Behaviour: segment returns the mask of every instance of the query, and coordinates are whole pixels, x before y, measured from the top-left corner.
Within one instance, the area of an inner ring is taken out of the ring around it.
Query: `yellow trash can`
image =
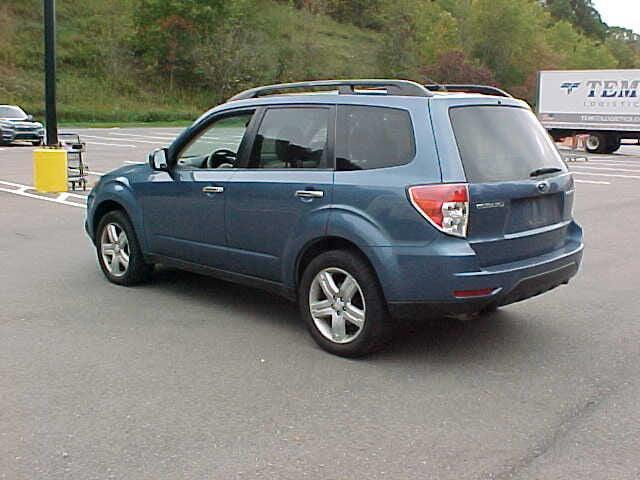
[[[41,148],[34,150],[33,154],[34,166],[33,164],[34,185],[36,189],[41,192],[49,192],[53,193],[60,192],[65,192],[68,190],[67,169],[67,151],[60,148]]]

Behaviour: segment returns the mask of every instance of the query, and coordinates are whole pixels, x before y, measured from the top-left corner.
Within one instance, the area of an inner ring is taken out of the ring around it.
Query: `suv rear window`
[[[546,131],[540,124],[533,113],[528,109],[504,106],[470,106],[452,108],[449,113],[460,155],[468,182],[478,183],[530,179],[530,173],[537,169],[547,167],[557,167],[567,171],[564,163]]]
[[[415,157],[415,143],[412,123],[408,111],[384,107],[356,106],[339,105],[338,110],[336,140],[336,170],[364,170],[390,167],[408,164]]]

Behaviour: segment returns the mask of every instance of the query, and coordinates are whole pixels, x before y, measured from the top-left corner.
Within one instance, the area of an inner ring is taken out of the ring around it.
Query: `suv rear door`
[[[425,226],[424,219],[417,214],[407,198],[407,187],[413,183],[436,183],[440,181],[440,171],[433,133],[429,125],[424,120],[428,115],[427,102],[422,99],[405,99],[389,96],[361,96],[350,100],[355,103],[338,105],[335,152],[336,156],[336,166],[333,207],[328,233],[333,236],[346,238],[355,243],[361,248],[400,245],[423,245],[433,240],[433,232]]]
[[[234,171],[227,194],[226,213],[226,229],[229,248],[228,254],[236,272],[278,282],[282,281],[282,263],[286,253],[297,252],[308,239],[320,237],[325,233],[328,214],[326,207],[331,204],[333,192],[333,139],[335,128],[335,107],[331,105],[296,105],[271,106],[260,109],[255,137],[246,165]]]
[[[521,103],[510,100],[489,100],[484,105],[476,101],[449,107],[445,118],[443,109],[434,109],[434,129],[440,129],[439,146],[444,181],[461,181],[455,169],[461,167],[469,188],[470,205],[467,238],[476,253],[481,266],[486,267],[538,256],[562,247],[570,240],[569,231],[572,222],[573,180],[552,141],[529,108]],[[455,157],[460,161],[456,168]]]

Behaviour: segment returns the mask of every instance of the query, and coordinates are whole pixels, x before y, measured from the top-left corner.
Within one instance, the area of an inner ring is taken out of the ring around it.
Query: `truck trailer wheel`
[[[619,136],[617,135],[610,135],[608,139],[607,150],[606,154],[607,153],[613,153],[620,149],[621,144],[621,140]]]
[[[586,141],[585,146],[587,152],[592,153],[607,153],[609,146],[609,140],[607,135],[602,133],[591,133]]]

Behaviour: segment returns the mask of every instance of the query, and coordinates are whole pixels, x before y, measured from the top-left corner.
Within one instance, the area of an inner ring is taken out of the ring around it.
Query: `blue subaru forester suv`
[[[581,228],[573,221],[574,182],[551,140],[526,103],[488,88],[431,89],[412,82],[391,80],[340,80],[266,86],[245,91],[204,114],[168,147],[150,153],[149,164],[126,166],[105,175],[89,195],[86,228],[96,247],[99,264],[109,281],[127,286],[148,280],[155,264],[169,265],[267,289],[297,301],[313,338],[324,349],[342,356],[360,356],[386,344],[396,318],[432,315],[470,315],[532,297],[565,283],[578,271],[583,249]]]

